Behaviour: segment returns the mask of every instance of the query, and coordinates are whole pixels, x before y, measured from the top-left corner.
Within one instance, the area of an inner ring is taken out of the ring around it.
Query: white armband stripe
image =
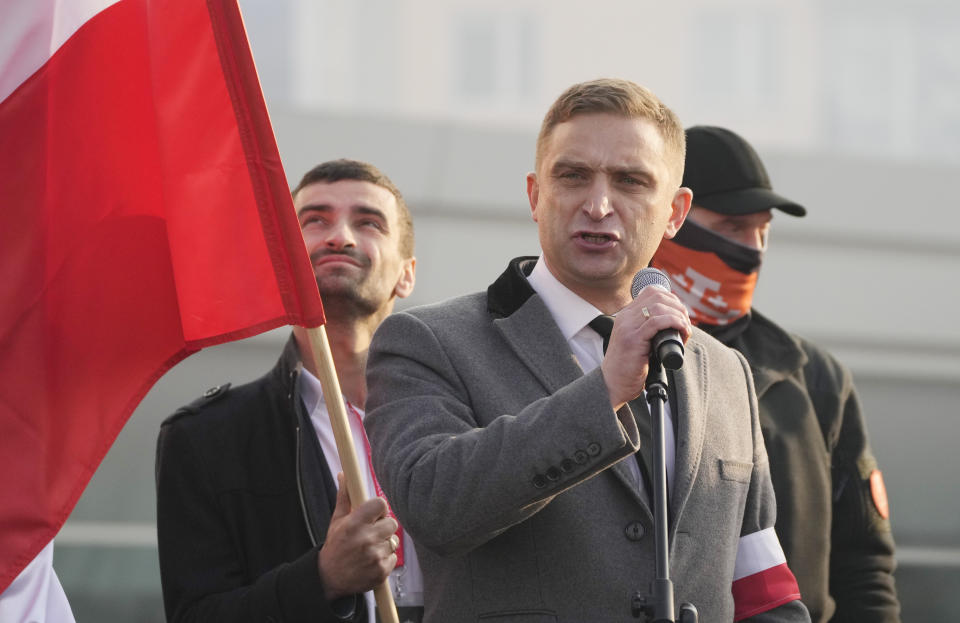
[[[745,577],[785,563],[786,559],[774,529],[771,527],[740,537],[734,572],[734,581]]]

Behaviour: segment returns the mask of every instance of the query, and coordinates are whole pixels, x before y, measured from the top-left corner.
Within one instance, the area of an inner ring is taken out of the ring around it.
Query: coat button
[[[558,481],[561,475],[561,471],[556,467],[552,466],[546,470],[546,478],[551,481]]]
[[[547,482],[546,478],[541,474],[537,474],[532,478],[533,485],[537,488],[542,488],[546,486]]]
[[[587,445],[587,453],[591,456],[596,456],[600,454],[601,448],[600,444],[594,442]]]
[[[563,459],[560,464],[560,468],[562,472],[567,473],[571,473],[574,469],[575,465],[574,461],[568,458],[569,459]]]
[[[641,522],[636,521],[626,525],[625,532],[627,538],[632,541],[639,541],[644,537],[645,530]]]
[[[586,451],[582,450],[577,450],[574,454],[574,461],[578,464],[585,464],[589,460],[589,456]]]

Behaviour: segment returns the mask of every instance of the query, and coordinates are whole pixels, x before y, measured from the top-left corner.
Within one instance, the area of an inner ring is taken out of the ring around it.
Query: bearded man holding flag
[[[381,584],[396,565],[391,581],[402,621],[419,620],[422,590],[414,548],[380,497],[352,506],[344,485],[334,480],[341,467],[328,412],[305,332],[296,328],[276,366],[262,378],[240,387],[218,386],[168,419],[161,428],[157,453],[157,501],[159,552],[166,613],[170,621],[374,621],[373,598],[357,596]],[[370,339],[382,320],[391,313],[395,300],[410,295],[415,279],[412,220],[397,186],[371,164],[349,160],[324,162],[307,173],[292,194],[326,311],[327,328],[349,418],[352,437],[369,490],[378,491],[362,421],[366,394],[365,368]]]

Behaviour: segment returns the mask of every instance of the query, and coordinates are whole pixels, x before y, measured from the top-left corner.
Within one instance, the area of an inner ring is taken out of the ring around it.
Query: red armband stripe
[[[784,563],[733,582],[732,589],[735,605],[734,621],[739,621],[800,598],[799,588],[792,572],[787,565]]]

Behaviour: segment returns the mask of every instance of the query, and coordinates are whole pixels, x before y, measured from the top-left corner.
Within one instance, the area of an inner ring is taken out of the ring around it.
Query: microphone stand
[[[647,623],[698,623],[698,610],[691,604],[685,603],[680,606],[680,619],[676,620],[673,586],[669,573],[668,515],[664,425],[665,420],[664,406],[668,398],[666,373],[659,357],[654,354],[651,358],[648,375],[645,383],[646,397],[651,417],[651,428],[653,451],[653,485],[655,548],[655,576],[651,583],[651,595],[645,596],[638,592],[633,598],[631,611],[635,619],[643,615]]]

